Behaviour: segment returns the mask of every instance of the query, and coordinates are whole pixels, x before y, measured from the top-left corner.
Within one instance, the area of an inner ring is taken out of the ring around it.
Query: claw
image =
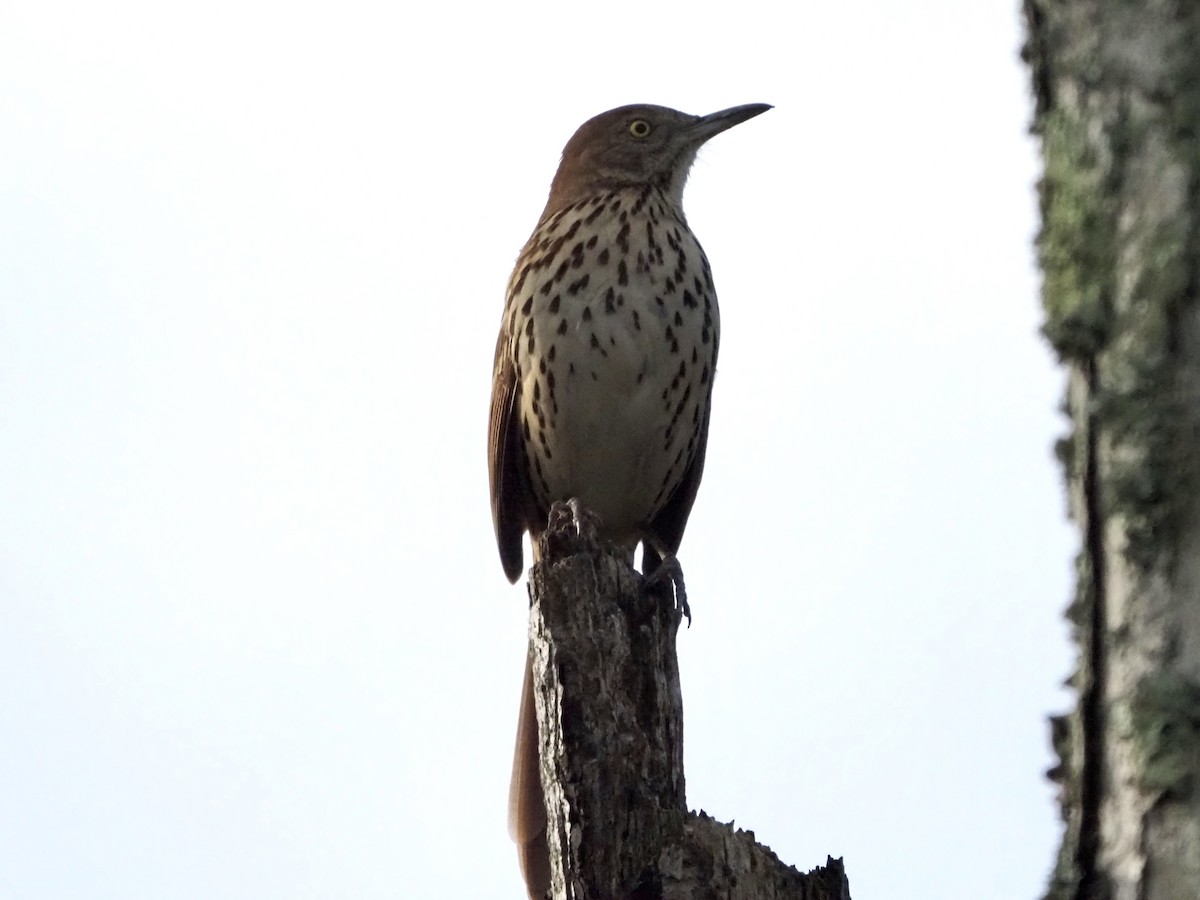
[[[676,556],[672,554],[665,554],[658,567],[647,577],[645,584],[647,588],[652,588],[664,582],[670,583],[674,600],[674,606],[687,620],[689,628],[691,623],[691,614],[689,606],[681,567]]]
[[[597,534],[600,523],[599,517],[590,510],[583,506],[577,498],[572,497],[566,502],[570,510],[573,524],[576,530],[576,534],[581,537],[589,537],[594,539]]]

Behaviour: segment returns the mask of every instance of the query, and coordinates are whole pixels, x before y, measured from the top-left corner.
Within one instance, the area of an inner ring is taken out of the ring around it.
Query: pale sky
[[[1074,549],[1051,445],[1066,425],[1057,411],[1063,380],[1037,330],[1035,157],[1017,4],[936,0],[794,5],[771,3],[442,4],[84,3],[15,0],[0,20],[0,900],[342,900],[522,897],[504,806],[524,654],[526,591],[505,581],[494,545],[487,494],[485,433],[493,351],[509,269],[541,210],[563,142],[591,114],[634,101],[704,113],[750,101],[777,108],[714,139],[694,166],[685,208],[714,268],[723,328],[706,475],[680,552],[695,620],[680,636],[689,805],[746,828],[801,870],[843,855],[855,900],[1011,900],[1041,896],[1058,842],[1046,715],[1065,709],[1071,657],[1064,621]]]

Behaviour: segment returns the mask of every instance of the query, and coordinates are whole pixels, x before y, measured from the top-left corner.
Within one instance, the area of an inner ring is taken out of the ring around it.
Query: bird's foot
[[[595,552],[603,546],[599,538],[601,519],[573,498],[566,501],[556,501],[551,504],[545,530],[539,541],[544,542],[542,559],[559,558],[579,552]]]
[[[575,497],[565,501],[555,501],[551,506],[548,518],[548,528],[552,531],[571,533],[586,542],[598,543],[599,517],[580,503]]]
[[[567,501],[567,506],[571,514],[572,522],[579,537],[591,541],[598,541],[598,533],[601,522],[596,514],[582,505],[578,499],[573,497]]]
[[[646,589],[653,590],[665,582],[672,594],[675,608],[686,618],[690,628],[691,616],[681,567],[676,555],[667,553],[663,555],[659,564],[644,582]]]

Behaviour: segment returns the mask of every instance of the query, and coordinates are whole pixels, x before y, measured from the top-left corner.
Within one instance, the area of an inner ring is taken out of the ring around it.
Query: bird
[[[650,104],[625,105],[586,120],[566,144],[541,217],[518,257],[509,281],[495,354],[488,434],[488,457],[493,521],[502,567],[514,584],[523,571],[523,535],[540,536],[552,502],[569,500],[593,514],[600,536],[626,553],[631,565],[639,542],[643,549],[643,573],[652,574],[675,559],[703,472],[720,333],[717,297],[708,261],[683,212],[683,190],[698,150],[709,139],[772,108],[755,102],[700,116]],[[527,654],[509,803],[509,823],[530,900],[544,898],[551,887],[545,809],[538,764],[538,738],[531,664]]]

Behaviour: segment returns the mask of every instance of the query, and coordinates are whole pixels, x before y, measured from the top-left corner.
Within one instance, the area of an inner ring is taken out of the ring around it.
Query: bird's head
[[[667,107],[641,104],[621,107],[602,113],[584,123],[566,144],[560,165],[552,184],[547,212],[554,211],[601,192],[650,184],[660,186],[677,207],[681,206],[683,188],[698,149],[710,138],[771,108],[769,104],[746,104],[703,116],[690,115]]]

